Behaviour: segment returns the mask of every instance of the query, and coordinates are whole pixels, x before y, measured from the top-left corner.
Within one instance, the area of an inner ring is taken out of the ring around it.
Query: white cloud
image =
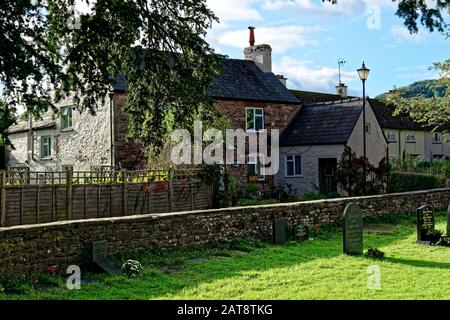
[[[404,26],[398,25],[393,25],[390,29],[390,35],[393,37],[395,42],[400,43],[406,42],[419,43],[423,42],[425,40],[425,36],[423,31],[416,34],[411,34]]]
[[[280,63],[274,65],[274,72],[285,75],[288,79],[289,88],[294,88],[318,91],[333,92],[338,82],[338,68],[321,65],[313,61],[308,61],[300,60],[287,56],[286,56],[281,59]],[[348,85],[351,82],[359,79],[356,71],[350,71],[341,70],[342,81]]]
[[[292,25],[287,26],[273,27],[267,27],[257,28],[255,31],[257,44],[270,44],[274,52],[282,53],[291,48],[302,47],[309,45],[317,45],[319,41],[310,39],[309,34],[311,33],[323,31],[325,29]],[[239,48],[243,48],[248,45],[248,29],[243,29],[241,30],[236,30],[224,32],[218,36],[218,40],[219,44]]]
[[[309,0],[265,0],[263,6],[264,9],[275,11],[278,10],[286,9],[290,10],[295,9],[300,10],[301,13],[305,12],[319,16],[326,16],[347,15],[357,13],[365,13],[365,3],[360,0],[352,0],[338,1],[338,3],[334,5],[327,1],[326,2]]]
[[[251,0],[207,0],[207,4],[210,9],[218,16],[221,22],[240,21],[258,21],[262,20],[262,17],[258,10],[251,7],[255,1]]]

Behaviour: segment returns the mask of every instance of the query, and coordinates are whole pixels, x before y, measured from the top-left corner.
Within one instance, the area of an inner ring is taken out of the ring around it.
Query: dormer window
[[[264,109],[260,108],[247,108],[246,111],[246,130],[249,131],[260,131],[264,130]]]
[[[66,129],[72,129],[73,125],[72,112],[72,107],[63,107],[61,110],[61,126],[62,130]]]

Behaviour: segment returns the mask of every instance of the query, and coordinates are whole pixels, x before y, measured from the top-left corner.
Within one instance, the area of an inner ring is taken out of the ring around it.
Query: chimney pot
[[[255,44],[255,32],[254,34],[255,27],[251,26],[249,26],[248,29],[250,30],[250,34],[249,39],[250,46],[254,46]]]

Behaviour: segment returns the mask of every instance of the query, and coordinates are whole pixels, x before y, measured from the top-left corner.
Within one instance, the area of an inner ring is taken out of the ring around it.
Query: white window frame
[[[291,154],[293,155],[286,155],[285,158],[285,177],[291,178],[298,177],[302,177],[302,157],[301,155],[297,155]],[[294,174],[293,175],[289,175],[288,172],[288,162],[292,162],[293,164],[293,170]],[[296,157],[300,157],[300,174],[297,174],[296,159]],[[288,160],[291,156],[292,160]]]
[[[70,106],[66,106],[61,108],[61,130],[68,130],[73,129],[73,108]],[[65,126],[66,124],[66,119],[67,115],[65,113],[66,110],[70,110],[70,118],[69,116],[70,122],[70,126]]]
[[[247,107],[245,111],[246,129],[247,132],[259,132],[264,130],[264,127],[265,113],[263,108],[249,107]],[[248,115],[249,110],[253,111],[252,112],[254,128],[249,128],[248,126],[249,122]],[[262,127],[260,130],[256,130],[256,119],[257,117],[261,117],[262,119]],[[261,110],[262,113],[259,115],[256,114],[256,110]]]
[[[432,142],[434,144],[442,144],[443,140],[443,137],[441,133],[433,133]],[[438,139],[436,140],[435,138],[437,137]]]
[[[397,142],[397,136],[396,132],[392,130],[388,130],[386,133],[386,138],[388,142]]]
[[[247,164],[250,165],[255,165],[256,173],[258,177],[258,181],[266,181],[265,168],[264,161],[264,155],[260,154],[252,154],[248,155],[248,160]],[[259,168],[259,173],[258,171]]]
[[[40,151],[41,155],[41,159],[47,159],[51,158],[52,154],[52,137],[49,135],[45,136],[41,136],[41,141],[40,146],[41,150]],[[48,143],[48,149],[49,153],[48,155],[44,155],[44,145],[47,145]],[[44,141],[48,139],[48,141],[46,142]]]
[[[416,136],[415,132],[408,132],[406,136],[406,143],[416,143]],[[414,138],[412,140],[407,138],[412,137]]]

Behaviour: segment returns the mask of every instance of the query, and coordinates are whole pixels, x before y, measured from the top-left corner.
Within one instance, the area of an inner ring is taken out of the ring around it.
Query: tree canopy
[[[417,33],[419,30],[419,23],[427,28],[431,32],[435,31],[444,32],[447,26],[447,25],[443,18],[442,12],[448,9],[449,4],[447,0],[436,0],[432,2],[436,5],[434,7],[430,6],[430,3],[424,0],[391,0],[394,2],[398,2],[398,8],[395,15],[399,16],[404,22],[404,24],[411,33]],[[340,1],[345,1],[343,0],[322,0],[323,2],[327,1],[336,4]]]
[[[12,106],[25,105],[28,112],[38,116],[49,107],[55,108],[55,103],[67,93],[73,94],[78,109],[95,113],[98,101],[103,101],[108,94],[116,76],[122,75],[128,83],[128,101],[125,109],[129,115],[130,136],[141,140],[148,146],[160,147],[164,142],[163,137],[174,127],[189,127],[195,118],[216,119],[215,108],[206,93],[219,68],[218,59],[203,37],[217,18],[206,6],[206,0],[97,0],[91,3],[91,12],[77,16],[74,11],[74,0],[5,0],[0,3],[0,80],[3,85],[6,102]],[[88,5],[90,0],[82,0]]]

